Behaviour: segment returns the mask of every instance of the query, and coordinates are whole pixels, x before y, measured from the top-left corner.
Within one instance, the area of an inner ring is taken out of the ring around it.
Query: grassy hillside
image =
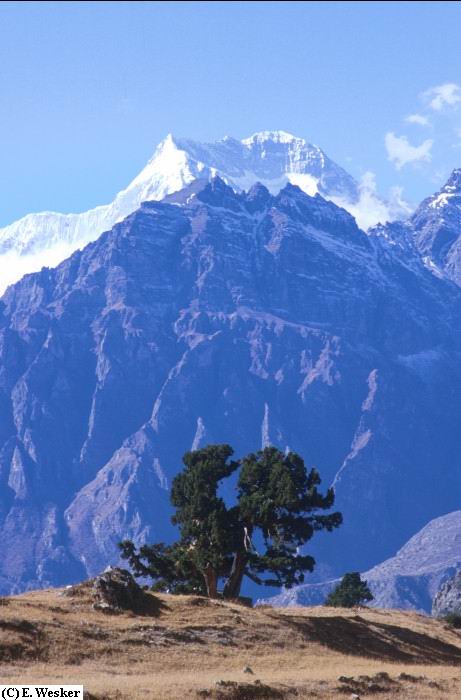
[[[272,609],[266,608],[249,609],[238,605],[196,597],[153,595],[143,614],[110,614],[93,609],[89,583],[70,590],[39,591],[1,600],[0,605],[0,653],[1,683],[83,683],[91,698],[110,699],[183,700],[208,697],[217,700],[283,699],[368,697],[454,700],[461,697],[461,634],[441,622],[412,613],[385,610],[313,608]]]

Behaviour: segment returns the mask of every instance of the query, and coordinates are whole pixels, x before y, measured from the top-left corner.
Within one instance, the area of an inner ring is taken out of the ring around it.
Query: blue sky
[[[460,2],[327,2],[305,3],[291,2],[82,3],[0,3],[0,111],[1,195],[0,226],[29,212],[43,210],[80,211],[108,201],[142,168],[157,143],[169,132],[202,140],[214,140],[228,134],[240,138],[263,129],[284,129],[318,144],[333,158],[358,178],[368,171],[375,173],[379,191],[386,195],[390,187],[401,186],[405,197],[416,202],[437,188],[453,167],[461,166],[461,98]]]

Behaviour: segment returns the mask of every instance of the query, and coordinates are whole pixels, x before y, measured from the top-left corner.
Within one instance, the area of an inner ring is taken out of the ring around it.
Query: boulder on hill
[[[108,567],[103,573],[95,577],[92,590],[92,594],[95,601],[94,608],[110,612],[114,611],[130,610],[137,613],[144,606],[145,600],[148,596],[135,580],[131,573],[125,569]]]

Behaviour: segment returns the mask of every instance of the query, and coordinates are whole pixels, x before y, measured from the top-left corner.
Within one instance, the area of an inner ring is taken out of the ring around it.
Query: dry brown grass
[[[280,609],[264,608],[250,609],[234,604],[194,597],[156,595],[141,616],[128,613],[110,615],[92,609],[89,587],[81,586],[77,595],[69,597],[59,590],[39,591],[12,598],[0,608],[0,652],[1,682],[42,683],[82,683],[96,699],[192,700],[209,697],[213,700],[250,700],[255,697],[288,700],[347,698],[351,696],[421,700],[459,700],[461,696],[461,633],[448,627],[441,622],[412,613],[365,609],[303,608]],[[254,673],[243,672],[248,665]]]

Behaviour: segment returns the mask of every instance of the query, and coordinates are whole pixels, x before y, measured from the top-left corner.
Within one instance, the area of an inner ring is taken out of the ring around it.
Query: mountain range
[[[373,183],[366,181],[359,183],[342,168],[331,160],[320,148],[286,132],[280,131],[264,131],[241,140],[228,137],[214,143],[205,144],[188,139],[177,138],[170,134],[158,146],[149,162],[127,187],[116,195],[112,203],[78,214],[65,214],[53,212],[30,214],[0,230],[0,291],[26,273],[40,270],[43,265],[49,266],[57,264],[135,211],[144,201],[161,200],[167,195],[180,190],[197,178],[206,179],[218,175],[236,191],[246,190],[259,181],[275,194],[288,182],[298,185],[302,190],[311,195],[318,193],[350,211],[362,227],[409,213],[405,204],[397,198],[391,203],[384,202],[375,193]]]
[[[316,534],[309,548],[318,561],[317,578],[333,578],[348,570],[368,571],[390,557],[431,520],[459,509],[461,436],[457,427],[461,401],[461,290],[456,264],[461,186],[459,169],[436,195],[424,201],[409,220],[377,225],[364,232],[350,213],[318,192],[308,194],[290,181],[272,192],[263,184],[231,186],[215,174],[204,172],[177,192],[136,205],[136,210],[54,268],[44,268],[10,286],[0,301],[0,591],[9,592],[76,581],[96,573],[118,559],[117,542],[128,536],[139,542],[172,537],[168,487],[180,467],[182,453],[210,442],[230,442],[239,455],[270,443],[295,450],[318,467],[325,487],[333,482],[345,524],[334,534]],[[290,138],[277,134],[274,152]],[[326,173],[318,175],[317,189],[326,187]],[[267,137],[259,135],[251,143],[261,145]],[[261,178],[266,163],[260,148]],[[239,154],[247,146],[234,142]]]

